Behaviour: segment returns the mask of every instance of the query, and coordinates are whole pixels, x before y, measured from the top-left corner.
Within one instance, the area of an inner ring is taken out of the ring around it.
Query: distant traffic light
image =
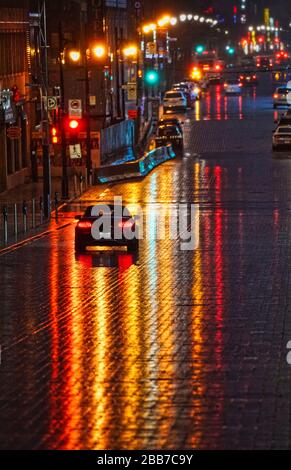
[[[195,49],[196,53],[198,54],[202,54],[205,50],[205,46],[203,45],[197,45]]]
[[[226,50],[229,55],[234,55],[235,53],[235,48],[233,47],[228,46],[227,45]]]
[[[76,119],[70,119],[69,122],[69,126],[70,130],[76,131],[76,129],[77,131],[80,125],[80,122]]]
[[[158,84],[159,80],[159,75],[157,71],[153,70],[148,70],[145,75],[145,82],[149,85],[153,86],[157,84]]]
[[[51,135],[51,140],[52,144],[58,144],[59,142],[59,132],[57,127],[55,126],[54,125],[51,129],[50,133]]]

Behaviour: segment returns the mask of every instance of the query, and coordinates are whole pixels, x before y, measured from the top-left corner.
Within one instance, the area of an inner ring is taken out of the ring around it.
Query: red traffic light
[[[79,121],[75,119],[71,119],[69,122],[69,128],[73,130],[77,130],[79,127]]]

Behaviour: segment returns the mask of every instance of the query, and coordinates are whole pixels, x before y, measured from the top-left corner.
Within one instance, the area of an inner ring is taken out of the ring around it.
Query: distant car
[[[100,205],[100,213],[97,215],[91,215],[94,208],[94,212],[98,206],[89,206],[83,215],[79,215],[74,218],[78,221],[75,230],[75,249],[76,253],[81,253],[85,252],[87,247],[106,246],[126,246],[129,251],[136,251],[138,248],[139,242],[137,237],[135,236],[137,232],[134,218],[124,206],[119,206],[117,211],[117,206],[109,205],[108,207],[109,211],[104,213]],[[96,229],[92,226],[100,217],[104,217],[105,223]],[[116,232],[115,225],[118,225],[120,236],[116,237]],[[132,238],[126,234],[131,234]],[[121,218],[119,214],[122,214]]]
[[[275,91],[274,95],[273,96],[273,105],[274,109],[275,109],[280,106],[290,106],[291,104],[291,89],[285,86],[283,87],[278,87]]]
[[[282,115],[277,122],[277,127],[284,125],[282,126],[284,126],[288,125],[286,126],[291,126],[291,114],[287,115]]]
[[[248,86],[257,85],[258,83],[258,78],[256,73],[251,71],[247,71],[249,72],[245,72],[241,73],[240,77],[240,81],[243,85]]]
[[[282,149],[291,147],[291,126],[287,126],[283,125],[285,126],[278,126],[278,128],[274,131],[273,135],[273,139],[272,146],[273,150],[277,150],[282,148]]]
[[[163,106],[164,112],[168,112],[171,111],[173,112],[178,111],[187,111],[187,100],[183,92],[181,91],[173,91],[175,90],[166,92],[163,101]]]
[[[183,134],[183,130],[181,121],[177,118],[171,117],[167,118],[164,118],[160,119],[158,123],[158,127],[165,125],[170,126],[170,125],[174,126],[178,126],[177,127],[181,133],[182,134]]]
[[[230,80],[226,80],[224,84],[224,91],[226,95],[240,95],[242,91],[242,83],[237,79],[228,79]]]
[[[171,144],[174,150],[181,152],[183,149],[183,136],[178,126],[174,125],[160,125],[157,130],[157,134],[155,139],[156,145],[156,147],[167,146],[165,145]]]

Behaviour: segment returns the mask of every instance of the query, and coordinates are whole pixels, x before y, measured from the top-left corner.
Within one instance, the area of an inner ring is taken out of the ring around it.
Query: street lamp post
[[[67,169],[67,158],[66,137],[65,124],[64,122],[65,118],[65,88],[64,84],[63,55],[63,47],[64,49],[63,38],[62,23],[60,20],[59,27],[59,34],[60,52],[59,56],[60,74],[60,116],[61,138],[61,142],[62,164],[62,198],[67,199],[69,195],[69,189]]]

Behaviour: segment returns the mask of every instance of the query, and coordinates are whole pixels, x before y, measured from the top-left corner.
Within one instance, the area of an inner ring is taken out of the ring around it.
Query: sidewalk
[[[2,205],[5,203],[11,204],[26,201],[30,201],[33,199],[39,200],[43,195],[43,182],[41,177],[38,182],[34,183],[30,182],[17,187],[7,191],[0,193],[0,204]],[[57,191],[60,200],[61,198],[62,181],[60,177],[52,178],[52,189],[51,193],[53,199]],[[69,183],[69,196],[72,197],[74,196],[74,182],[73,178],[70,178]]]

